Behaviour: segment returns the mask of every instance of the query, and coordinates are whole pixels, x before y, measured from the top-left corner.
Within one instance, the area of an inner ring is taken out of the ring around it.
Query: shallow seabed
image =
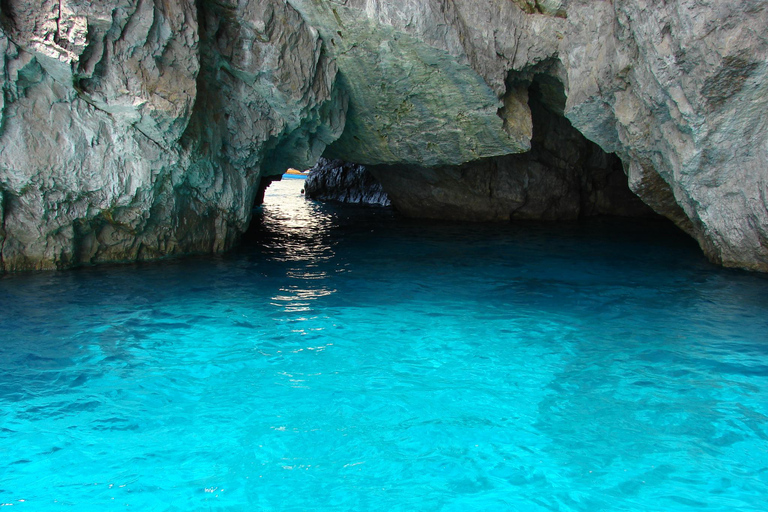
[[[765,511],[768,506],[768,278],[716,268],[705,261],[695,245],[664,223],[598,220],[573,225],[472,225],[400,220],[388,210],[308,204],[299,193],[303,180],[273,184],[247,244],[226,256],[4,277],[0,284],[0,504],[23,510],[163,510],[602,511]]]

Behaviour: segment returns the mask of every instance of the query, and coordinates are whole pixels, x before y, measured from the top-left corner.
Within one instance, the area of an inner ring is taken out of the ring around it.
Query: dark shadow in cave
[[[564,115],[566,99],[563,85],[558,79],[546,74],[535,74],[528,89],[529,101],[533,125],[533,131],[530,151],[523,154],[498,157],[497,167],[514,183],[516,177],[524,176],[527,181],[524,202],[520,208],[511,212],[510,218],[539,218],[543,219],[582,218],[598,215],[605,215],[629,217],[656,217],[656,213],[630,190],[622,162],[617,155],[603,151],[598,145],[583,136]]]
[[[528,81],[528,101],[531,112],[533,129],[530,152],[482,159],[457,166],[444,166],[428,168],[410,165],[398,165],[367,167],[381,183],[395,207],[409,217],[476,221],[543,220],[573,220],[596,215],[607,215],[631,217],[656,217],[655,212],[630,191],[621,160],[615,155],[606,153],[596,144],[588,140],[564,118],[565,94],[561,82],[548,74],[535,74]],[[510,83],[507,91],[521,91],[520,83]]]

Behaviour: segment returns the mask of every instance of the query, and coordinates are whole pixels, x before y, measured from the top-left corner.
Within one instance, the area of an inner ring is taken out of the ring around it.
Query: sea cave
[[[108,0],[103,2],[2,0],[0,9],[0,298],[0,506],[24,510],[327,510],[694,511],[752,512],[768,502],[768,187],[768,42],[759,35],[768,22],[768,2],[755,0],[734,3],[553,0],[310,1]]]

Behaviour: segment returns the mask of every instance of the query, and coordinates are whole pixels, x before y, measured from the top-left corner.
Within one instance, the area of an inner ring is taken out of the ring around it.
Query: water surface
[[[97,267],[65,272],[5,276],[0,282],[0,504],[22,510],[306,510],[717,511],[764,511],[768,502],[768,280],[763,276],[716,268],[705,261],[694,243],[664,223],[606,220],[568,224],[476,225],[402,220],[389,210],[310,204],[298,193],[302,180],[274,183],[243,247],[222,257],[199,257],[149,264]]]

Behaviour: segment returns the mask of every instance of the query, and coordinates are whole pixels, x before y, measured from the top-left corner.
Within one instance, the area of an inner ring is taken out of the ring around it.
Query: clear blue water
[[[307,204],[298,192],[304,182],[291,180],[272,185],[252,242],[223,257],[202,257],[148,264],[89,268],[66,272],[6,276],[0,280],[0,502],[17,510],[171,510],[602,511],[765,511],[768,507],[768,278],[710,266],[693,243],[665,224],[608,220],[558,226],[539,224],[485,226],[400,220],[386,210]]]

